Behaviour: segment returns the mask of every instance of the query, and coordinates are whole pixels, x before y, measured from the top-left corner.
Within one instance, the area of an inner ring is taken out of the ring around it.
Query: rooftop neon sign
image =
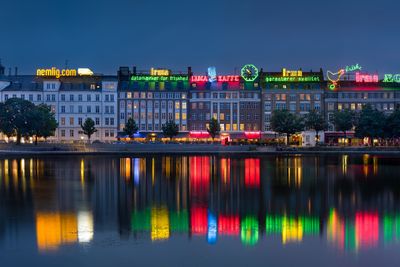
[[[312,76],[294,77],[281,77],[267,76],[265,79],[266,82],[318,82],[320,81],[320,77],[318,76]]]
[[[219,82],[240,82],[240,76],[238,75],[218,75],[220,76],[216,76],[216,81]],[[191,82],[207,82],[209,81],[209,77],[207,76],[192,76],[191,78]]]
[[[359,83],[377,83],[379,82],[379,78],[377,74],[362,74],[358,72],[356,72],[356,82]]]
[[[336,88],[338,82],[342,76],[346,73],[352,72],[354,71],[358,71],[362,69],[362,67],[357,63],[358,64],[350,65],[346,66],[344,69],[340,69],[338,72],[334,73],[328,70],[327,73],[327,78],[331,83],[329,86],[330,89],[333,90]]]
[[[385,73],[383,82],[386,83],[400,83],[400,74],[386,74]]]

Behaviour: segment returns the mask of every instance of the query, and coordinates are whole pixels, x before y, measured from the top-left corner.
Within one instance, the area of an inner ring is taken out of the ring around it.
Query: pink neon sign
[[[362,74],[358,72],[356,72],[356,82],[359,83],[377,83],[379,82],[379,78],[377,74]]]
[[[238,75],[224,75],[222,76],[217,76],[217,82],[239,82],[240,80],[240,76]],[[192,76],[191,78],[191,82],[208,82],[208,76]]]

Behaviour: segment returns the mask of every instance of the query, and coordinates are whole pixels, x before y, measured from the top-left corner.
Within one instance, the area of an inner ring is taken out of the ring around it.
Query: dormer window
[[[96,89],[96,85],[95,84],[91,84],[90,87],[91,90],[95,90]]]

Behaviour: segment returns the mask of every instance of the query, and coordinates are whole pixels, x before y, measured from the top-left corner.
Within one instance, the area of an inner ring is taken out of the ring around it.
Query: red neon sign
[[[217,76],[217,81],[220,82],[239,82],[240,80],[240,76],[236,75],[229,75],[225,76]]]
[[[377,74],[372,74],[374,75],[368,74],[362,74],[358,72],[356,72],[356,82],[359,83],[377,83],[379,80],[379,78]]]
[[[259,131],[245,131],[245,134],[246,138],[251,139],[260,139],[261,135],[261,132]]]
[[[217,82],[239,82],[240,80],[240,76],[238,75],[225,75],[223,76],[217,76]],[[191,82],[208,82],[208,76],[192,76],[191,78]]]
[[[192,76],[191,78],[191,82],[208,82],[208,76]]]
[[[190,138],[209,138],[210,136],[210,134],[206,131],[190,131],[189,134]]]

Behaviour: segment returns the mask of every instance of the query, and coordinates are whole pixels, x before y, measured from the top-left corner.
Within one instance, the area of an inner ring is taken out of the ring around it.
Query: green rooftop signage
[[[400,74],[386,74],[385,73],[383,82],[386,83],[400,83]]]
[[[159,82],[170,82],[183,81],[187,81],[189,80],[188,76],[184,75],[165,76],[161,76],[143,75],[138,75],[136,76],[131,76],[131,81]]]
[[[278,76],[280,77],[271,76],[267,76],[265,79],[266,82],[320,82],[320,77],[318,76],[310,76],[292,77],[284,77]]]

